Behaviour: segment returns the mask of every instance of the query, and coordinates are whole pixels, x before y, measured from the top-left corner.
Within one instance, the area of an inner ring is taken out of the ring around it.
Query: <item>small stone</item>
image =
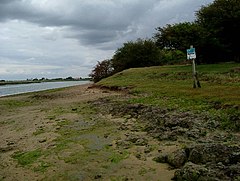
[[[16,143],[12,141],[8,141],[7,145],[10,146],[10,145],[14,145]]]
[[[105,135],[104,133],[104,138],[108,138],[109,136],[109,134],[107,132]]]
[[[95,179],[99,179],[103,177],[101,175],[97,175],[93,178]]]
[[[157,157],[153,158],[153,160],[159,163],[166,163],[167,161],[167,155],[166,154],[162,154]]]
[[[16,146],[8,146],[4,147],[0,147],[0,153],[1,153],[7,152],[13,150],[15,147]]]
[[[148,147],[147,146],[144,150],[144,153],[150,153],[152,150],[152,148]]]
[[[39,143],[43,143],[47,141],[47,139],[45,138],[40,140],[39,139]]]
[[[181,168],[179,167],[183,166],[187,159],[187,155],[185,150],[183,149],[179,149],[181,150],[178,150],[169,155],[168,154],[167,161],[171,166],[172,166],[176,168]]]
[[[141,158],[141,154],[137,153],[139,154],[134,155],[136,156],[136,158],[140,159]]]
[[[56,130],[58,130],[62,127],[58,126],[57,125]]]

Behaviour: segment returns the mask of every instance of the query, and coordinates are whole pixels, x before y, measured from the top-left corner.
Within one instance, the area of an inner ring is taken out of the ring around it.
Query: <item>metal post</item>
[[[193,88],[196,88],[197,86],[196,73],[195,59],[192,59],[192,63],[193,77]]]
[[[198,76],[196,70],[195,58],[192,59],[192,63],[193,77],[193,88],[197,88],[197,87],[201,88],[200,81],[198,80]],[[191,44],[190,49],[193,48],[193,44],[192,46]]]

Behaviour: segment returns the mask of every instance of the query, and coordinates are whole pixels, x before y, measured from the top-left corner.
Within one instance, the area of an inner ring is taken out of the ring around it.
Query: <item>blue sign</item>
[[[195,48],[189,48],[191,49],[187,49],[187,58],[188,60],[192,59],[196,59],[196,55]]]
[[[191,49],[187,49],[187,54],[195,54],[195,48],[189,48]]]

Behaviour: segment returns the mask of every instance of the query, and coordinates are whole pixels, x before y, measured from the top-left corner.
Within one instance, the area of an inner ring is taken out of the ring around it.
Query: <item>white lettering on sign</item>
[[[191,49],[187,49],[187,57],[188,61],[190,59],[196,59],[196,55],[195,48],[189,48]]]

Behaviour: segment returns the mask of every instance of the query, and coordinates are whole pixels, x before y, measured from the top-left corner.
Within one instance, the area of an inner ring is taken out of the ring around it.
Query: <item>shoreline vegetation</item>
[[[70,77],[68,78],[64,78],[48,79],[43,78],[41,79],[37,79],[21,80],[12,80],[14,81],[8,80],[0,80],[0,86],[5,85],[9,85],[24,84],[38,83],[47,82],[52,82],[67,81],[88,81],[91,79],[89,78],[74,78]]]
[[[240,115],[240,63],[225,63],[223,64],[199,65],[197,69],[202,88],[198,89],[192,89],[192,73],[191,65],[150,67],[129,69],[102,80],[96,84],[89,84],[60,89],[30,93],[0,98],[0,131],[1,135],[0,146],[0,180],[108,180],[159,180],[170,181],[171,179],[179,181],[186,180],[240,180],[240,145],[239,141]]]

